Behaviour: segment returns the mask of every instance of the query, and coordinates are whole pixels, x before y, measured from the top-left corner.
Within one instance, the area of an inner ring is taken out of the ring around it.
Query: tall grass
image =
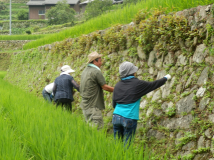
[[[105,130],[98,131],[88,125],[83,121],[82,117],[75,114],[71,114],[65,111],[60,108],[56,109],[53,105],[49,104],[43,100],[41,100],[28,93],[24,92],[20,89],[5,82],[2,78],[5,73],[0,71],[0,129],[1,133],[0,138],[0,145],[5,149],[0,151],[0,157],[4,159],[23,159],[60,160],[82,160],[99,160],[103,159],[110,160],[114,160],[123,159],[128,160],[132,159],[141,160],[151,159],[151,156],[155,156],[148,149],[142,148],[138,154],[135,153],[135,149],[132,144],[128,150],[124,150],[122,143],[113,141],[113,138],[106,136]]]
[[[0,71],[0,80],[3,79],[6,74],[6,71]]]
[[[199,5],[205,5],[213,3],[213,0],[144,0],[140,1],[135,5],[135,4],[128,5],[124,7],[121,9],[101,15],[100,16],[85,22],[85,23],[78,25],[75,26],[71,28],[52,35],[47,37],[45,37],[36,41],[25,44],[23,48],[26,49],[34,48],[43,45],[52,43],[56,41],[60,41],[70,37],[72,38],[77,37],[83,34],[87,34],[97,30],[101,30],[112,26],[113,25],[120,23],[121,24],[126,24],[131,22],[136,14],[139,10],[145,9],[149,10],[153,8],[168,8],[168,12],[177,11],[189,8],[195,7]]]
[[[24,146],[20,146],[22,145],[18,138],[17,136],[16,138],[16,133],[14,131],[11,127],[11,126],[7,124],[7,120],[6,118],[1,116],[0,119],[0,143],[1,141],[0,146],[1,150],[0,151],[0,159],[4,160],[8,160],[12,158],[13,159],[25,159],[24,150]],[[1,110],[0,111],[0,115],[1,115],[3,111],[2,110],[2,106],[0,105]]]
[[[42,38],[43,38],[47,35],[9,35],[11,36],[5,35],[0,35],[0,40],[34,40]]]

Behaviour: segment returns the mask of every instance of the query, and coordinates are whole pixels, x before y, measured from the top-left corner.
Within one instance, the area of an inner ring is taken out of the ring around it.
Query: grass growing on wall
[[[145,9],[149,10],[153,8],[168,8],[168,12],[177,11],[189,8],[195,7],[199,5],[205,5],[213,3],[213,1],[211,0],[158,0],[147,0],[145,1],[141,1],[136,4],[128,5],[121,9],[105,14],[85,22],[85,23],[76,26],[71,28],[52,35],[47,37],[45,37],[34,42],[30,42],[24,45],[23,49],[28,49],[52,43],[56,41],[60,41],[70,37],[72,38],[77,37],[83,34],[87,34],[97,30],[101,30],[112,26],[113,25],[120,23],[121,24],[125,24],[130,23],[139,10]]]
[[[103,159],[112,160],[124,159],[128,160],[133,159],[138,160],[148,160],[155,156],[153,152],[151,152],[147,149],[142,148],[137,154],[133,145],[128,150],[124,150],[122,143],[115,143],[112,137],[107,137],[104,130],[98,132],[96,129],[89,126],[82,120],[82,117],[75,114],[71,114],[66,111],[64,111],[60,108],[56,109],[53,105],[49,104],[43,100],[40,100],[36,97],[28,93],[24,92],[20,89],[11,85],[2,79],[6,72],[0,72],[0,127],[0,145],[4,148],[0,152],[1,159],[39,159],[58,160],[60,159],[69,160],[73,159],[78,160],[82,159],[87,160],[99,160]]]
[[[3,70],[1,71],[5,71],[9,68],[11,56],[11,53],[1,53],[0,51],[0,71]]]

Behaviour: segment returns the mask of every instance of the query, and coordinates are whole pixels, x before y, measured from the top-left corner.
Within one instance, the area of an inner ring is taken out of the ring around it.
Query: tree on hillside
[[[93,0],[95,1],[90,1],[86,7],[86,11],[85,12],[87,19],[89,19],[97,16],[105,12],[106,11],[111,9],[113,1],[111,0]]]
[[[0,0],[0,13],[3,9],[4,11],[7,7],[4,2],[1,2]]]
[[[18,21],[19,20],[28,20],[28,11],[22,10],[20,10],[17,14]]]
[[[65,23],[72,22],[75,20],[75,16],[74,18],[75,13],[74,9],[70,8],[70,5],[66,3],[68,2],[65,0],[61,1],[57,2],[57,3],[55,7],[53,7],[46,12],[46,16],[48,19],[48,23],[51,24],[61,24]]]

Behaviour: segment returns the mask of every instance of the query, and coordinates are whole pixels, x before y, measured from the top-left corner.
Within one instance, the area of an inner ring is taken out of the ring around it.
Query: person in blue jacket
[[[74,79],[70,74],[71,73],[76,71],[72,70],[70,66],[66,65],[65,65],[61,68],[61,72],[60,76],[55,79],[53,88],[54,100],[56,103],[57,108],[58,106],[65,107],[68,111],[72,112],[72,106],[71,102],[74,100],[73,97],[73,88],[75,88],[78,92],[79,90],[79,86]]]
[[[113,107],[114,108],[112,123],[113,123],[114,137],[116,139],[122,139],[124,142],[124,146],[128,143],[128,147],[129,146],[133,136],[134,136],[137,126],[137,120],[139,120],[139,109],[141,97],[165,84],[165,82],[171,78],[172,77],[168,74],[162,78],[158,80],[151,82],[144,81],[137,78],[136,77],[136,73],[138,69],[135,65],[130,62],[123,62],[119,67],[119,72],[121,79],[116,85],[113,92]]]

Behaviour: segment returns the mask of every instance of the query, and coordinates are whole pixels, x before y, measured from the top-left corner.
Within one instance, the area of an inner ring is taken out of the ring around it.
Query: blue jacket
[[[116,103],[123,104],[128,104],[133,103],[137,101],[143,96],[152,91],[164,85],[167,80],[165,77],[155,81],[151,82],[144,81],[134,77],[134,78],[123,80],[120,81],[115,85],[113,93],[113,106],[115,109]]]
[[[73,98],[73,87],[77,89],[79,92],[79,86],[74,80],[72,76],[64,74],[61,75],[55,79],[54,84],[53,92],[54,94],[54,100],[57,101],[59,99],[65,98],[66,99],[70,99],[71,101],[75,100]]]
[[[164,78],[151,82],[148,82],[141,80],[138,79],[132,76],[130,77],[123,78],[120,82],[118,82],[114,88],[113,97],[113,106],[115,109],[113,113],[113,114],[117,114],[126,118],[135,119],[135,120],[139,120],[139,111],[140,101],[141,97],[154,90],[165,84],[165,83],[167,80],[168,79]]]

